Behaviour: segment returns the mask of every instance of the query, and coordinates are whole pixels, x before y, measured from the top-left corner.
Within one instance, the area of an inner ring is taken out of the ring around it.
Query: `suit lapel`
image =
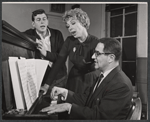
[[[33,33],[34,32],[33,34],[37,39],[41,39],[39,35],[37,33],[35,29],[34,29]],[[35,41],[36,41],[36,40],[35,39]]]
[[[90,98],[89,96],[87,104],[91,104],[94,99],[98,97],[101,99],[101,97],[103,93],[103,92],[106,88],[108,85],[106,84],[109,84],[115,75],[120,69],[119,65],[118,67],[117,67],[114,69],[105,77],[100,85],[93,94],[91,92]]]
[[[93,90],[96,83],[98,79],[98,76],[95,81],[94,80],[93,84],[90,89],[90,93],[86,103],[87,104],[90,100],[93,94]]]
[[[53,30],[49,28],[48,28],[51,34],[50,39],[51,49],[52,53],[55,49],[54,50],[55,45],[54,47],[55,41],[55,34],[54,30]]]

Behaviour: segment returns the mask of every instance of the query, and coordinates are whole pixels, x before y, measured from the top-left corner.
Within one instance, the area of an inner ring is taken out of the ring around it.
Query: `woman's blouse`
[[[87,39],[82,43],[77,39],[72,36],[69,36],[66,40],[59,54],[60,56],[64,57],[69,56],[70,61],[75,65],[73,66],[79,70],[84,71],[90,70],[90,65],[92,64],[87,62],[92,62],[93,58],[92,60],[93,51],[95,48],[98,42],[98,38],[94,37],[96,36],[88,35]]]
[[[86,73],[90,71],[91,63],[87,63],[93,61],[92,57],[93,53],[93,51],[95,48],[98,42],[98,38],[94,36],[90,35],[88,35],[87,39],[82,43],[77,39],[72,36],[67,37],[67,38],[59,54],[59,57],[52,69],[52,70],[49,76],[49,79],[47,79],[47,83],[52,82],[53,82],[54,77],[53,79],[53,77],[57,74],[54,74],[58,72],[61,65],[61,64],[65,62],[68,56],[69,56],[70,61],[73,63],[75,68],[81,71]]]

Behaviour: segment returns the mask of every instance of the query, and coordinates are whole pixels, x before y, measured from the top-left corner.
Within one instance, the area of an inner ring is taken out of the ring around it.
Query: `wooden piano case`
[[[16,108],[13,92],[11,81],[10,72],[9,73],[8,57],[11,56],[18,57],[33,58],[35,53],[36,43],[31,39],[16,29],[8,23],[7,22],[3,20],[2,23],[2,65],[2,113],[3,111],[2,119],[44,119],[56,119],[56,116],[48,116],[47,114],[38,112],[42,109],[42,108],[47,106],[50,104],[50,100],[49,96],[43,96],[41,93],[39,96],[32,106],[29,111],[27,111],[22,114],[6,114],[7,112]]]

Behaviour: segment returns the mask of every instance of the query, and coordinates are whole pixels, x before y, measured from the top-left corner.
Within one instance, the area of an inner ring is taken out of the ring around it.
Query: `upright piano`
[[[53,120],[54,119],[58,119],[57,116],[58,115],[48,115],[45,113],[41,113],[40,111],[41,109],[50,105],[50,101],[51,101],[49,96],[43,95],[42,92],[39,96],[28,111],[18,112],[9,112],[16,109],[16,106],[13,92],[12,83],[10,75],[9,67],[8,62],[8,58],[9,56],[20,57],[25,57],[26,59],[33,58],[35,57],[35,53],[36,43],[31,39],[27,36],[22,33],[14,27],[10,25],[10,24],[3,20],[2,21],[2,64],[2,119],[7,120],[13,119],[11,120],[20,119],[35,119],[33,120],[40,119],[49,119]]]

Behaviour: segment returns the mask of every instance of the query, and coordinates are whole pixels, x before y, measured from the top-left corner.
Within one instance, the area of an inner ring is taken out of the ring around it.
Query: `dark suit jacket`
[[[132,85],[130,80],[120,68],[119,66],[118,66],[109,73],[102,82],[96,91],[92,94],[93,87],[95,84],[95,82],[91,88],[87,88],[84,93],[85,94],[79,95],[81,94],[76,94],[70,91],[69,90],[68,95],[66,101],[67,102],[72,103],[72,106],[70,114],[70,119],[88,119],[111,120],[125,119],[129,110],[133,93]]]
[[[62,34],[59,30],[53,29],[48,27],[48,30],[49,28],[51,34],[50,38],[51,48],[51,52],[47,51],[47,55],[46,55],[45,59],[50,61],[54,63],[55,63],[58,57],[58,55],[61,49],[64,42],[64,40]],[[40,39],[39,35],[37,34],[35,29],[30,29],[28,30],[24,31],[26,32],[22,32],[24,33],[28,36],[35,41],[36,41],[36,37],[38,39]],[[66,75],[67,73],[67,69],[65,63],[64,63],[60,69],[58,75],[57,75],[55,80],[59,79]],[[39,50],[36,50],[35,53],[35,58],[37,59],[41,59],[40,53]],[[43,81],[49,81],[47,80],[46,80],[51,69],[52,68],[48,68],[47,70]],[[48,83],[47,83],[47,84],[51,85]]]

